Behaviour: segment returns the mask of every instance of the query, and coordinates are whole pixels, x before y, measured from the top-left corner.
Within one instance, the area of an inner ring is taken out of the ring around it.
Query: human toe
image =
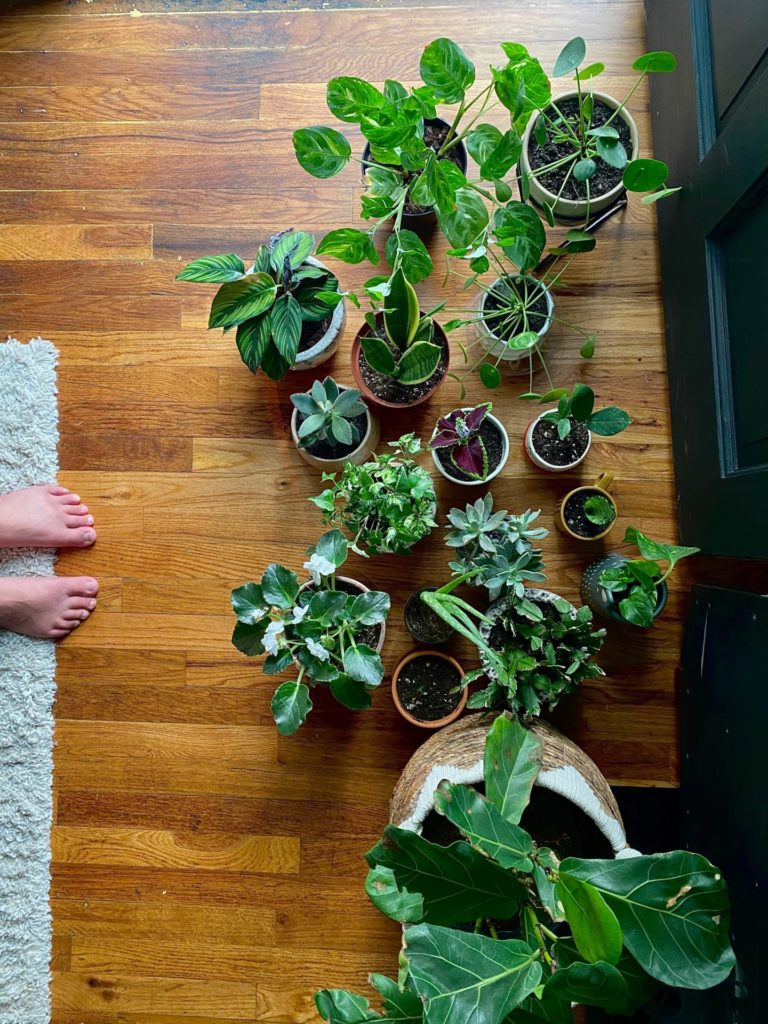
[[[60,499],[63,504],[68,505],[79,505],[81,502],[80,496],[67,491],[64,494],[60,495]]]
[[[71,528],[76,528],[88,526],[92,526],[94,522],[94,516],[75,513],[74,514],[68,511],[65,517],[65,524]]]
[[[98,581],[91,577],[71,577],[68,582],[67,595],[72,598],[94,598],[98,591],[99,587]]]
[[[96,531],[90,526],[72,526],[69,531],[67,546],[74,547],[82,547],[84,548],[92,546],[96,540]]]
[[[74,516],[84,516],[88,514],[88,507],[84,504],[80,504],[76,505],[67,503],[65,506],[65,511],[67,515]]]

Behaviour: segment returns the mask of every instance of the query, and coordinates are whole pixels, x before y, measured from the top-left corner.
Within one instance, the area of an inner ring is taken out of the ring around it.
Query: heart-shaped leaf
[[[293,735],[303,723],[313,706],[307,686],[303,683],[289,681],[278,687],[273,697],[271,708],[277,728],[281,735]]]
[[[342,76],[331,79],[328,83],[326,91],[326,101],[329,109],[339,120],[350,123],[357,123],[371,110],[382,106],[385,102],[385,96],[371,84],[357,77]]]
[[[663,161],[647,158],[629,161],[624,171],[623,178],[624,187],[629,191],[636,192],[651,191],[659,188],[666,182],[669,171],[668,167]]]
[[[420,60],[419,71],[422,80],[431,90],[436,100],[446,103],[456,103],[462,100],[466,91],[475,81],[475,69],[473,64],[456,44],[446,38],[438,38],[429,44],[423,52]]]

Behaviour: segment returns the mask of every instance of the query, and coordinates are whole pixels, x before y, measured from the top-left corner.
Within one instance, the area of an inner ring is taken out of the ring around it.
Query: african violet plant
[[[351,593],[339,586],[336,574],[347,558],[349,544],[340,531],[332,530],[320,537],[303,566],[310,576],[302,587],[294,572],[279,564],[269,564],[259,583],[250,582],[232,591],[232,604],[237,620],[232,637],[233,646],[247,655],[257,657],[265,655],[264,672],[273,676],[293,667],[296,677],[279,685],[272,700],[272,711],[279,733],[291,736],[302,725],[313,706],[308,686],[328,685],[337,702],[354,710],[371,707],[371,691],[380,685],[383,677],[382,661],[374,647],[359,638],[373,628],[382,629],[390,608],[390,598],[385,592],[363,591]]]
[[[448,847],[433,843],[416,833],[388,825],[381,840],[368,854],[367,895],[382,913],[404,925],[399,982],[375,974],[370,980],[384,1000],[384,1014],[372,1010],[366,998],[344,990],[325,990],[315,995],[318,1011],[331,1024],[369,1024],[401,1021],[431,1024],[527,1024],[532,1021],[571,1024],[573,1003],[629,1016],[663,986],[705,991],[726,979],[736,963],[729,939],[730,902],[726,883],[719,870],[700,854],[678,851],[614,859],[559,858],[520,826],[542,763],[541,739],[501,714],[494,722],[486,739],[484,762],[485,797],[469,786],[442,781],[434,794],[434,809],[458,830],[459,839]]]
[[[254,263],[247,268],[245,262],[235,254],[202,257],[189,263],[177,276],[177,280],[220,284],[211,307],[208,327],[229,330],[236,326],[236,342],[243,362],[255,373],[260,367],[271,379],[280,380],[297,361],[303,325],[319,323],[331,316],[336,306],[343,298],[336,278],[327,268],[308,261],[315,243],[313,235],[300,231],[287,231],[273,237],[269,244],[260,246]]]
[[[355,421],[367,411],[359,391],[353,388],[340,389],[335,380],[329,376],[322,381],[315,379],[309,391],[290,395],[293,405],[304,418],[297,432],[301,447],[310,447],[322,441],[332,445],[356,445],[362,440],[362,434]]]
[[[492,406],[490,402],[468,410],[458,409],[439,419],[434,433],[428,445],[428,450],[446,452],[452,466],[473,479],[481,481],[488,477],[489,467],[488,451],[481,435],[481,429]]]
[[[341,474],[323,474],[323,480],[332,482],[331,486],[310,500],[322,510],[324,523],[347,529],[353,536],[350,546],[357,554],[370,555],[389,553],[406,554],[435,527],[436,498],[430,474],[412,460],[421,450],[420,440],[412,434],[407,434],[388,444],[392,451],[385,454],[374,454],[372,460],[362,465],[346,462]]]

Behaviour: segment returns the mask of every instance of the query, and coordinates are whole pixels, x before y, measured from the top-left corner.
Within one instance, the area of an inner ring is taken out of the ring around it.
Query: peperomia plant
[[[541,419],[556,424],[558,436],[563,440],[569,436],[574,422],[582,424],[591,432],[603,436],[612,436],[619,433],[631,425],[632,420],[625,411],[617,407],[609,407],[594,411],[595,396],[593,389],[578,381],[570,392],[558,388],[543,395],[530,392],[520,397],[526,399],[537,400],[541,403],[558,400],[557,408],[544,414]]]
[[[539,845],[521,823],[542,765],[542,740],[502,714],[495,720],[487,736],[484,755],[485,797],[471,786],[442,781],[434,794],[434,810],[457,830],[458,840],[445,847],[391,824],[368,854],[367,896],[382,913],[404,925],[399,984],[377,974],[370,980],[384,1000],[384,1014],[374,1013],[365,997],[343,990],[325,990],[316,994],[317,1009],[330,1024],[368,1024],[400,1021],[431,1024],[528,1024],[532,1021],[569,1024],[574,1003],[628,1016],[665,986],[705,991],[726,979],[736,963],[729,939],[730,901],[723,874],[703,856],[685,850],[616,859],[558,858],[553,850]]]
[[[489,469],[488,453],[480,432],[483,424],[492,407],[492,403],[486,403],[468,410],[458,409],[439,419],[434,433],[427,447],[433,451],[441,450],[447,452],[451,463],[454,467],[473,479],[483,480],[487,477]]]
[[[192,261],[177,276],[178,280],[220,284],[211,307],[208,328],[236,329],[236,341],[242,360],[255,373],[260,367],[271,379],[280,380],[297,361],[304,324],[317,324],[329,318],[342,298],[337,279],[328,269],[308,261],[314,246],[314,236],[300,231],[288,231],[277,235],[266,245],[261,245],[254,263],[250,267],[236,254],[209,256]]]
[[[648,628],[653,624],[658,595],[658,588],[669,576],[680,559],[698,553],[700,548],[664,544],[653,541],[634,527],[628,527],[623,542],[636,545],[642,558],[624,561],[620,566],[607,568],[600,575],[599,582],[602,587],[620,598],[618,606],[622,618],[634,625]],[[662,570],[658,562],[668,562],[666,570]]]
[[[297,433],[301,447],[309,447],[323,441],[333,445],[354,445],[360,442],[362,435],[356,424],[355,420],[367,411],[359,391],[353,388],[341,389],[331,376],[322,381],[315,379],[309,392],[291,394],[291,402],[304,418],[298,429]]]
[[[272,711],[279,733],[290,736],[302,725],[313,706],[307,686],[328,685],[338,703],[354,710],[371,707],[371,693],[383,680],[383,667],[373,638],[382,629],[390,608],[390,598],[385,592],[345,590],[335,576],[348,556],[348,542],[339,530],[331,530],[320,537],[303,566],[309,573],[307,582],[301,587],[295,572],[279,564],[269,564],[259,583],[248,583],[232,591],[232,604],[237,620],[232,637],[233,646],[247,655],[257,657],[265,655],[264,672],[273,676],[293,667],[297,677],[278,686],[272,701]]]
[[[392,451],[384,455],[375,454],[370,462],[358,465],[347,461],[341,474],[323,474],[323,480],[332,481],[332,486],[310,500],[323,511],[323,522],[349,530],[352,535],[351,549],[362,555],[391,553],[406,554],[435,527],[436,497],[430,474],[411,459],[420,452],[420,441],[412,434],[407,434],[388,444]]]

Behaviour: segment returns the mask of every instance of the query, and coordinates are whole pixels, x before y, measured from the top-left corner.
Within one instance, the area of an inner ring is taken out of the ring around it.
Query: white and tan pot
[[[295,371],[301,371],[313,368],[325,362],[334,354],[338,347],[346,318],[345,302],[343,298],[333,309],[329,326],[324,335],[310,348],[298,354],[295,362],[291,369]],[[305,263],[324,269],[329,269],[320,261],[310,256],[306,258]]]
[[[455,484],[465,486],[473,486],[484,485],[488,483],[499,474],[506,464],[509,454],[509,440],[507,432],[500,420],[488,412],[485,418],[494,424],[500,433],[502,441],[502,453],[498,466],[488,474],[485,478],[465,480],[453,476],[441,463],[435,450],[431,451],[433,461],[439,473],[446,479]],[[472,407],[464,407],[460,410],[466,414],[471,411]],[[438,431],[436,426],[431,437]]]
[[[487,621],[481,622],[479,629],[482,637],[487,642],[496,619],[504,612],[510,602],[510,598],[502,597],[492,602],[484,614]],[[524,598],[532,602],[542,604],[551,604],[562,599],[560,595],[550,591],[537,588],[524,588]],[[489,679],[495,680],[497,676],[494,670],[489,666],[487,656],[480,650],[480,659],[484,670]]]
[[[561,466],[550,463],[541,456],[536,450],[533,443],[533,433],[536,425],[546,413],[553,410],[545,410],[529,423],[524,436],[524,448],[527,456],[534,465],[549,472],[559,473],[569,471],[581,464],[586,457],[590,449],[592,440],[592,433],[588,431],[588,440],[586,448],[582,455],[573,462],[567,465]]]
[[[543,325],[537,332],[539,339],[534,349],[515,350],[509,347],[504,339],[496,335],[488,326],[486,320],[479,320],[476,325],[479,344],[490,356],[498,361],[498,368],[509,373],[518,373],[526,367],[522,363],[529,358],[531,352],[540,348],[551,326],[554,312],[554,301],[549,289],[543,288],[547,305],[546,319]],[[485,315],[485,305],[489,291],[504,290],[505,284],[499,277],[489,288],[481,293],[477,308],[479,316]],[[527,276],[526,280],[537,285],[541,285],[535,278]]]
[[[419,833],[427,816],[434,808],[434,793],[442,780],[473,786],[483,781],[484,751],[487,734],[498,713],[480,713],[465,716],[435,734],[419,747],[407,764],[396,785],[390,803],[390,821],[399,827]],[[571,802],[589,817],[606,838],[618,858],[636,857],[639,853],[629,846],[619,808],[608,783],[594,762],[574,743],[549,724],[539,719],[532,724],[531,730],[542,742],[541,752],[542,764],[535,784],[558,794]]]
[[[557,220],[569,223],[576,222],[583,222],[590,216],[610,207],[623,193],[624,187],[621,181],[611,190],[597,197],[590,197],[590,201],[559,198],[543,186],[536,177],[530,176],[530,197],[540,207],[547,205],[552,207],[554,216]],[[535,111],[530,118],[523,135],[520,166],[523,173],[533,174],[528,158],[528,144],[541,111]],[[626,122],[630,130],[631,150],[627,160],[638,159],[639,145],[637,126],[630,112],[624,107],[618,116]],[[619,105],[619,101],[607,94],[594,92],[593,97],[615,110]],[[558,104],[564,100],[577,98],[578,94],[575,89],[556,98],[553,103]]]
[[[305,462],[326,472],[341,472],[346,461],[361,465],[367,461],[378,445],[380,434],[378,421],[366,404],[366,429],[358,446],[346,455],[339,459],[327,459],[316,456],[307,448],[300,445],[298,434],[298,410],[294,407],[290,422],[291,435],[299,455]],[[339,391],[348,390],[347,386],[339,384]]]
[[[336,575],[335,579],[337,583],[342,582],[352,586],[361,593],[366,593],[370,591],[370,588],[353,578],[340,575]],[[386,620],[380,623],[380,636],[375,649],[377,653],[380,653],[383,647],[386,633]],[[312,585],[312,581],[306,581],[299,589],[299,593],[305,590]],[[294,658],[294,663],[299,667],[298,661]]]

